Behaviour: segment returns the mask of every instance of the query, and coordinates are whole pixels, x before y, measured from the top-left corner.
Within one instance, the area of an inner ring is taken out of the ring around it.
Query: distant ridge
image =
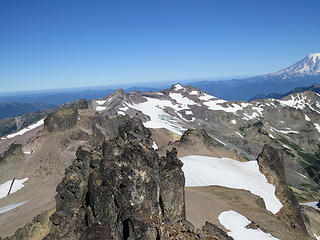
[[[250,99],[250,101],[252,101],[258,99],[265,99],[269,98],[280,99],[287,96],[295,93],[299,93],[307,91],[311,91],[320,94],[320,84],[314,84],[308,87],[299,87],[295,88],[292,90],[284,94],[274,93],[273,93],[266,95],[258,95]]]

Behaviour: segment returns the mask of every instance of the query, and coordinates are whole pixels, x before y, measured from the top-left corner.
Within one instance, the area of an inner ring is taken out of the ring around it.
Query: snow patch
[[[305,113],[305,117],[306,121],[310,121],[310,119]]]
[[[153,143],[152,147],[154,150],[158,149],[158,147],[155,141],[153,141]]]
[[[248,190],[250,192],[263,198],[265,202],[267,210],[271,211],[273,213],[277,213],[282,207],[282,205],[275,195],[275,187],[271,184],[268,183],[266,177],[259,171],[259,167],[256,161],[241,162],[228,158],[220,158],[193,155],[180,158],[183,163],[184,163],[183,168],[186,180],[186,186],[203,186],[216,185],[231,188]]]
[[[9,191],[12,181],[13,180],[10,180],[2,184],[0,184],[0,199],[6,197]],[[24,183],[29,179],[27,178],[25,178],[20,180],[16,179],[14,182],[10,193],[11,194],[18,191],[19,190],[24,187]]]
[[[200,106],[201,105],[197,103],[186,97],[185,97],[180,93],[169,93],[169,97],[176,101],[178,103],[179,107],[185,109],[189,109],[189,105],[196,105]]]
[[[42,119],[37,122],[17,132],[6,136],[7,137],[3,137],[0,139],[14,138],[14,137],[22,135],[38,127],[39,127],[44,124],[44,119]]]
[[[174,85],[175,90],[177,90],[177,91],[185,88],[180,84],[175,84],[177,85]]]
[[[205,101],[209,101],[211,99],[216,99],[216,98],[208,94],[204,93],[203,95],[199,97],[200,100]],[[227,102],[223,100],[221,100],[224,102]]]
[[[320,210],[320,208],[318,208],[317,203],[318,205],[318,201],[312,201],[314,202],[310,202],[300,203],[300,205],[303,205],[312,207],[318,210]]]
[[[256,239],[263,240],[275,240],[279,239],[272,236],[271,234],[263,232],[261,229],[254,229],[246,228],[251,222],[244,216],[234,211],[230,210],[229,211],[225,211],[220,214],[218,218],[220,223],[227,229],[230,231],[226,233],[236,240],[258,240]]]
[[[235,125],[236,125],[236,120],[234,118],[232,121],[231,119],[231,123]]]
[[[297,173],[297,174],[304,178],[308,179],[308,177],[298,172]]]
[[[95,102],[99,105],[102,105],[106,103],[106,100],[98,100]]]
[[[1,207],[0,210],[0,214],[7,212],[14,209],[27,203],[28,202],[30,201],[25,201],[23,202],[22,202],[15,204],[8,205],[4,207]]]
[[[120,108],[119,109],[119,110],[124,111],[124,112],[129,109],[127,106],[125,106]]]
[[[189,95],[199,95],[199,92],[194,90],[190,92]]]
[[[275,131],[285,134],[291,133],[298,134],[299,134],[299,132],[292,130],[289,128],[285,128],[289,130],[281,130],[275,129],[273,126],[272,128],[271,126],[270,131],[274,132]]]
[[[242,139],[243,137],[240,133],[235,131],[235,133],[241,137]]]
[[[258,113],[254,112],[250,115],[246,113],[243,114],[244,116],[242,119],[247,121],[252,120],[256,118],[260,117]]]
[[[269,137],[273,139],[275,139],[275,138],[272,134],[268,133]]]
[[[102,106],[97,106],[96,109],[96,111],[102,111],[106,109],[106,107]]]
[[[215,100],[211,100],[203,103],[208,107],[209,110],[218,111],[218,110],[227,112],[236,113],[238,111],[243,109],[243,107],[235,103],[228,103],[226,107],[220,104],[227,102],[225,100],[217,99]]]
[[[320,132],[320,125],[316,123],[314,123],[314,125],[318,132]]]

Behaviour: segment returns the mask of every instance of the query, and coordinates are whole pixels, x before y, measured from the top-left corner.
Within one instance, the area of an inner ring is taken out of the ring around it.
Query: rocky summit
[[[44,220],[46,224],[45,228],[48,234],[42,238],[46,240],[60,239],[144,239],[233,239],[217,226],[209,223],[204,226],[202,230],[194,228],[191,223],[186,220],[185,196],[184,192],[185,178],[182,169],[182,162],[178,159],[176,150],[168,151],[165,156],[160,158],[152,147],[151,133],[148,129],[144,128],[140,120],[119,116],[109,120],[114,125],[118,125],[117,134],[113,139],[107,140],[106,138],[98,144],[93,144],[83,147],[79,147],[76,153],[76,158],[70,166],[65,170],[65,176],[57,187],[56,204],[56,211],[50,216],[50,223]],[[5,239],[29,239],[30,231],[41,232],[38,228],[28,225],[18,230],[13,236]]]

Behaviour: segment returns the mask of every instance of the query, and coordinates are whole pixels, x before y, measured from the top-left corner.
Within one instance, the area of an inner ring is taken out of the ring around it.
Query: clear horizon
[[[317,15],[320,9],[320,3],[316,1],[235,1],[221,2],[205,0],[201,1],[172,1],[166,0],[159,2],[141,1],[82,1],[77,0],[46,2],[38,0],[25,2],[11,1],[0,4],[0,24],[2,35],[0,39],[0,67],[1,93],[32,91],[117,85],[142,85],[160,82],[188,81],[194,79],[227,79],[253,76],[278,71],[295,63],[311,53],[319,52],[320,32],[316,29],[320,21]]]

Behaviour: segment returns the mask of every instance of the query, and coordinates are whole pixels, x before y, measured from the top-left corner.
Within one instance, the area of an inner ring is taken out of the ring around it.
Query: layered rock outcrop
[[[269,183],[275,186],[275,193],[277,197],[283,205],[283,206],[278,214],[285,222],[293,228],[305,233],[307,233],[307,230],[303,220],[301,209],[297,200],[291,189],[290,189],[286,183],[285,169],[285,165],[284,161],[283,154],[280,150],[274,148],[269,145],[265,145],[261,153],[257,159],[260,171],[265,175]]]
[[[62,131],[74,127],[76,124],[77,119],[78,115],[77,109],[74,107],[69,107],[69,108],[48,114],[48,115],[44,121],[44,125],[45,129],[50,132],[57,131]]]

